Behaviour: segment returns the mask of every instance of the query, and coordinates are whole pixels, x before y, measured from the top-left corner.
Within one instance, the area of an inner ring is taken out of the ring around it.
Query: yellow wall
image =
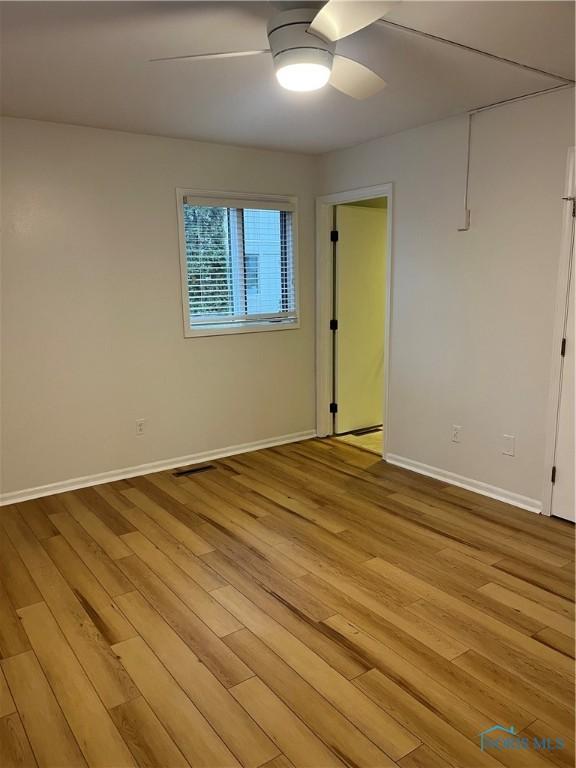
[[[386,197],[380,197],[367,200],[362,200],[350,203],[344,204],[347,206],[367,208],[371,208],[382,209],[386,210],[388,201]]]
[[[337,432],[341,433],[382,423],[384,395],[384,358],[386,299],[386,245],[387,211],[379,201],[376,205],[350,204],[337,207],[337,226],[339,233],[337,252],[337,279],[336,288],[338,325],[336,355],[336,396],[338,407],[336,422]]]

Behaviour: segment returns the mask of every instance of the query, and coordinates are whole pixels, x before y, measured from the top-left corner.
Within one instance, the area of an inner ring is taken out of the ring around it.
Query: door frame
[[[330,323],[332,316],[332,246],[330,235],[333,224],[332,213],[334,206],[382,197],[387,197],[386,270],[386,283],[383,297],[386,302],[384,337],[384,391],[382,395],[383,433],[383,457],[387,450],[390,406],[389,387],[391,325],[392,310],[393,242],[392,238],[393,206],[393,183],[379,185],[349,190],[317,197],[316,202],[316,431],[318,436],[323,437],[333,434],[332,416],[330,412],[330,404],[332,397],[332,351]]]
[[[561,247],[556,291],[555,316],[552,343],[553,350],[545,434],[545,456],[541,514],[551,516],[553,485],[551,478],[555,459],[558,423],[558,411],[561,388],[563,361],[560,352],[564,331],[569,297],[570,281],[576,280],[576,256],[572,257],[572,227],[576,225],[572,212],[572,202],[563,201]],[[572,146],[568,151],[564,196],[569,197],[576,195],[576,147]]]

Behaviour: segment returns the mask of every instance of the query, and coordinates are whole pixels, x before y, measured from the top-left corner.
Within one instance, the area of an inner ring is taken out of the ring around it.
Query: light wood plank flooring
[[[354,434],[352,433],[340,436],[336,438],[338,441],[346,443],[376,454],[381,457],[383,454],[383,430],[382,428],[362,434]]]
[[[0,509],[0,766],[148,767],[347,768],[499,768],[568,768],[574,764],[574,528],[385,464],[369,453],[336,440],[313,440],[216,461],[212,470],[181,476],[165,472],[22,503]],[[563,739],[564,749],[480,751],[479,733],[495,724],[515,728],[520,737]]]

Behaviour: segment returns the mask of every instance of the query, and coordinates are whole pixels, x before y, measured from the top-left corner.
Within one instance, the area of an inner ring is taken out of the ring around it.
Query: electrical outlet
[[[456,443],[460,443],[461,441],[461,433],[462,427],[459,425],[452,425],[452,436],[451,438],[452,442]]]
[[[145,429],[146,420],[144,419],[137,419],[136,422],[136,436],[140,436],[144,435]]]
[[[508,456],[515,456],[515,436],[506,434],[502,436],[502,454]]]

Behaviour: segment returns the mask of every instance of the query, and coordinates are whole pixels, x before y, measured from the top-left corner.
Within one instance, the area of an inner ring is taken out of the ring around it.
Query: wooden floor
[[[387,465],[367,452],[336,441],[314,440],[217,461],[213,470],[178,478],[167,472],[30,501],[0,510],[0,766],[103,766],[308,767],[495,768],[567,768],[574,763],[573,699],[574,577],[573,526],[541,517]],[[495,724],[515,728],[519,736],[564,739],[564,749],[480,751],[479,733]]]

